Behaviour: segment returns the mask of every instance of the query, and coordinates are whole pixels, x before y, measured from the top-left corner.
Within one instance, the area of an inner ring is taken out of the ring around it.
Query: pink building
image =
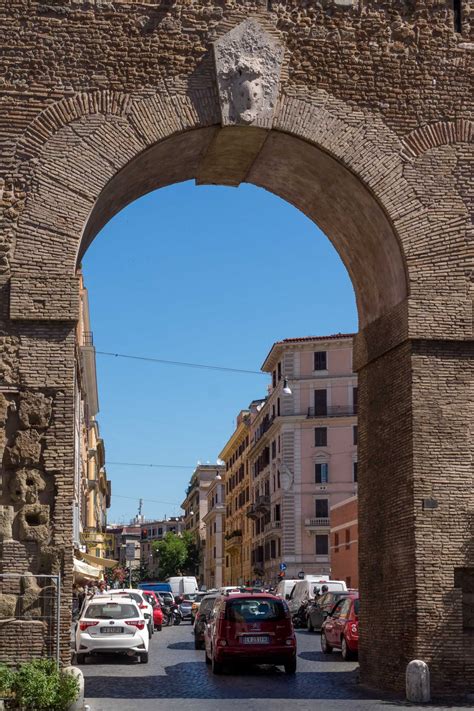
[[[286,577],[296,577],[301,570],[307,573],[331,573],[330,523],[330,507],[357,493],[357,377],[352,368],[352,334],[338,334],[329,336],[286,339],[274,344],[261,369],[272,374],[272,384],[268,398],[261,406],[251,425],[251,446],[248,454],[252,487],[251,504],[246,514],[253,520],[252,568],[255,577],[272,583],[276,580],[282,563],[286,564]]]

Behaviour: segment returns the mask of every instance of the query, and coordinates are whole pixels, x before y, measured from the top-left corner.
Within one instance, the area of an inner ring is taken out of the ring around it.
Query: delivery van
[[[197,593],[199,589],[196,577],[190,576],[176,576],[167,578],[167,582],[171,586],[171,590],[174,596],[181,595]]]
[[[290,594],[287,598],[291,615],[294,617],[299,613],[301,606],[312,600],[321,593],[321,589],[324,585],[327,592],[339,591],[343,592],[347,591],[347,587],[345,581],[324,579],[320,576],[308,576],[303,580],[298,580]]]

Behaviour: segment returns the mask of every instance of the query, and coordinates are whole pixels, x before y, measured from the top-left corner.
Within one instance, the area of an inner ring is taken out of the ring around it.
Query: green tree
[[[189,531],[185,531],[182,535],[186,545],[187,555],[183,567],[183,573],[198,576],[201,553],[200,547],[197,545],[196,540]]]
[[[168,532],[161,541],[156,541],[152,544],[154,552],[158,554],[159,563],[160,577],[164,578],[181,574],[185,566],[188,554],[188,546],[184,537]]]

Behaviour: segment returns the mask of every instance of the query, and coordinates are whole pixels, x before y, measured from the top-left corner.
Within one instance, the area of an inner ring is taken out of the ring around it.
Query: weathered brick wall
[[[466,433],[473,401],[467,398],[472,337],[473,203],[473,122],[470,71],[474,46],[468,2],[463,3],[462,32],[455,31],[451,0],[274,2],[168,0],[157,5],[146,2],[58,0],[13,0],[0,6],[1,30],[5,48],[1,78],[0,165],[0,385],[6,392],[1,442],[4,450],[0,504],[9,508],[0,527],[4,570],[13,566],[12,545],[34,573],[60,570],[64,575],[63,660],[68,656],[68,610],[71,581],[71,510],[73,475],[73,399],[75,295],[74,271],[78,258],[111,215],[144,192],[181,180],[236,185],[245,180],[273,191],[312,217],[333,241],[354,282],[361,326],[354,359],[361,370],[360,463],[361,588],[363,597],[361,666],[365,682],[401,689],[405,663],[416,655],[430,660],[435,690],[462,688],[473,675],[470,637],[456,608],[464,594],[454,583],[454,568],[473,566],[472,553],[466,546],[472,488],[463,489],[473,460]],[[272,131],[242,126],[222,129],[211,44],[250,15],[286,48]],[[11,486],[19,468],[38,471],[46,484],[38,493],[23,491],[12,501]],[[24,507],[34,505],[43,540],[32,540],[22,521]],[[419,507],[426,491],[436,491],[439,508],[429,513]],[[20,423],[16,411],[36,394],[31,421]],[[433,646],[429,619],[445,619]],[[440,469],[449,466],[453,487],[439,485]],[[448,661],[452,672],[447,686],[444,670]],[[46,419],[41,397],[51,403]],[[50,521],[42,524],[43,511],[49,511]]]

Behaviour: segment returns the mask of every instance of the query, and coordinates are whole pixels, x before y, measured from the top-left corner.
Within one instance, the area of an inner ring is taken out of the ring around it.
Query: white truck
[[[192,594],[198,592],[199,589],[196,577],[190,576],[176,576],[165,579],[170,584],[172,593],[175,597],[178,595]]]

